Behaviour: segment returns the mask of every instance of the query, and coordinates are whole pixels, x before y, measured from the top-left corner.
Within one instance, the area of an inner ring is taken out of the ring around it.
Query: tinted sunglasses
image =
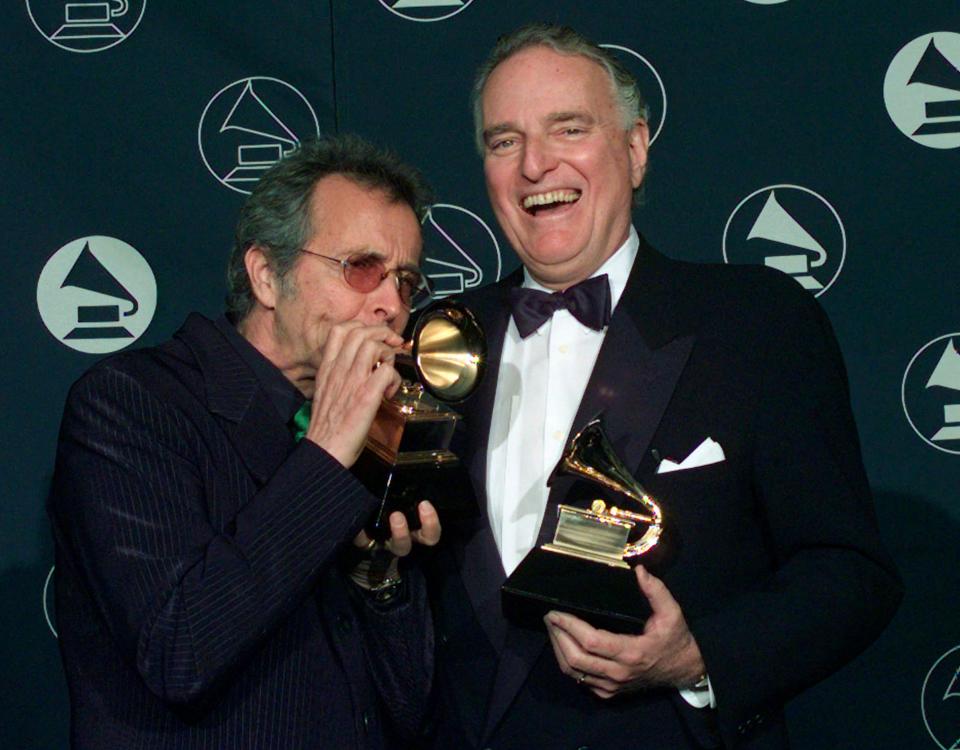
[[[387,276],[393,275],[399,296],[404,305],[412,310],[429,300],[432,294],[427,277],[417,270],[398,268],[388,270],[382,260],[374,255],[364,254],[342,259],[327,256],[301,248],[300,252],[340,264],[345,282],[353,289],[362,293],[372,293]]]

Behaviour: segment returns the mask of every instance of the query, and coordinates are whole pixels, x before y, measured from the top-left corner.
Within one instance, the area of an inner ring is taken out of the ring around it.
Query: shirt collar
[[[619,300],[625,288],[633,265],[638,254],[639,244],[639,237],[635,228],[631,225],[627,239],[591,276],[591,278],[606,273],[608,277],[611,295],[611,311],[615,310]],[[533,278],[525,266],[523,270],[524,276],[523,287],[551,293],[555,290],[544,287]]]
[[[233,322],[224,315],[219,317],[214,323],[246,365],[250,368],[260,385],[267,394],[269,400],[285,424],[289,422],[305,401],[302,394],[281,372],[275,365],[271,362],[238,331]]]

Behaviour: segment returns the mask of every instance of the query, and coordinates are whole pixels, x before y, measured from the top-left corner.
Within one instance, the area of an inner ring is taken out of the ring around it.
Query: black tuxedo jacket
[[[761,267],[706,266],[673,261],[657,253],[642,240],[639,255],[609,327],[572,429],[602,411],[614,449],[664,509],[665,529],[661,543],[643,562],[663,580],[680,604],[702,652],[718,703],[717,711],[693,709],[671,688],[600,700],[560,672],[543,631],[517,628],[503,619],[498,592],[505,575],[487,520],[484,486],[489,428],[503,338],[509,321],[508,290],[523,281],[520,270],[498,284],[464,296],[463,302],[476,313],[490,338],[489,376],[464,408],[466,427],[460,447],[480,495],[482,518],[454,529],[449,526],[432,578],[438,645],[437,693],[441,702],[436,747],[666,749],[711,747],[786,748],[782,707],[791,697],[832,672],[868,645],[891,618],[901,596],[899,579],[880,542],[850,407],[844,366],[827,319],[813,298],[788,277]],[[722,463],[658,475],[658,456],[681,461],[708,436],[720,443],[727,457]],[[565,477],[553,484],[539,541],[551,540],[559,502],[597,492],[583,481]]]
[[[72,387],[64,414],[49,505],[56,543],[56,611],[60,645],[70,694],[72,747],[97,749],[380,748],[415,730],[425,705],[432,657],[432,638],[423,586],[410,579],[406,600],[397,606],[379,607],[351,588],[335,561],[377,503],[342,466],[309,440],[294,446],[290,433],[251,370],[212,321],[193,314],[172,341],[153,349],[124,353],[99,362]]]

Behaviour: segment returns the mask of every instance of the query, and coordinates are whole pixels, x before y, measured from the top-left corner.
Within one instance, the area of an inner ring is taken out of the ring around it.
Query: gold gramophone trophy
[[[649,606],[640,592],[629,562],[655,548],[662,534],[663,522],[661,507],[640,485],[618,457],[604,432],[601,419],[597,416],[573,437],[548,481],[550,486],[556,477],[568,475],[589,480],[623,497],[632,507],[622,508],[599,498],[593,500],[588,509],[565,505],[558,506],[558,521],[553,541],[531,550],[501,588],[503,610],[508,617],[522,624],[540,626],[543,615],[552,609],[570,612],[598,627],[621,632],[639,632],[650,613]]]
[[[354,467],[354,473],[381,502],[368,530],[375,539],[389,538],[388,516],[395,510],[403,511],[414,529],[420,526],[415,506],[424,499],[432,501],[443,521],[467,517],[477,512],[475,494],[462,462],[449,448],[460,415],[447,404],[461,402],[475,390],[484,375],[487,360],[485,336],[473,314],[460,303],[444,300],[431,304],[420,316],[413,331],[411,354],[399,353],[396,365],[404,378],[397,393],[382,403],[368,434],[366,445]]]

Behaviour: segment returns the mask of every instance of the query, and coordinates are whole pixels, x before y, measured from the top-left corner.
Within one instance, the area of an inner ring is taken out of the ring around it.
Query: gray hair
[[[236,323],[243,320],[253,308],[253,293],[244,262],[247,250],[255,244],[263,250],[273,271],[279,280],[282,292],[290,292],[288,275],[312,232],[310,220],[310,202],[315,186],[326,176],[339,174],[370,190],[383,191],[394,203],[406,203],[421,221],[433,197],[421,173],[403,162],[393,153],[352,135],[328,135],[305,141],[268,170],[259,180],[241,210],[235,233],[234,247],[228,264],[226,310]]]
[[[648,108],[640,92],[634,77],[612,53],[588,39],[570,27],[539,23],[526,25],[498,39],[492,51],[477,71],[471,97],[476,143],[479,153],[484,155],[482,96],[489,77],[497,66],[520,51],[537,46],[545,46],[560,54],[584,57],[597,63],[604,69],[610,80],[613,97],[621,113],[624,130],[630,130],[638,120],[646,122],[649,116]]]

